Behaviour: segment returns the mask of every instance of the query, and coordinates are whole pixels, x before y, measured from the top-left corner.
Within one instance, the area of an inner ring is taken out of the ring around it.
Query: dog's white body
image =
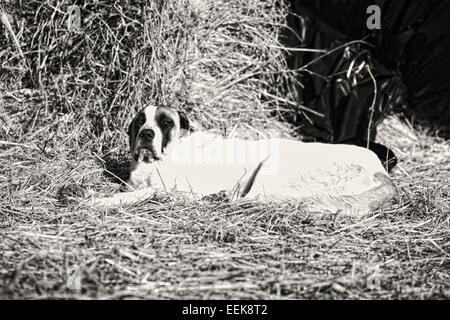
[[[226,191],[231,199],[248,198],[260,201],[278,201],[299,200],[310,210],[328,211],[359,215],[366,214],[387,202],[395,193],[395,189],[378,157],[371,150],[351,145],[337,145],[317,143],[308,143],[287,139],[272,139],[251,141],[234,138],[228,139],[199,132],[174,140],[165,150],[160,160],[151,162],[137,161],[133,162],[128,184],[134,191],[116,194],[111,197],[94,199],[93,204],[98,207],[114,207],[127,204],[132,204],[145,199],[157,192],[165,192],[176,193],[191,199],[200,199],[204,196]]]

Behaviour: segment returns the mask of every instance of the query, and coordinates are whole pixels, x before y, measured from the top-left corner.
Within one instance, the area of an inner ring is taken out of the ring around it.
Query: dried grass
[[[450,143],[419,125],[409,125],[397,116],[386,119],[379,128],[380,140],[394,149],[401,161],[393,176],[400,191],[393,206],[362,220],[345,217],[307,213],[296,203],[262,205],[254,202],[230,203],[218,201],[185,202],[169,197],[155,198],[135,207],[98,213],[82,205],[61,206],[56,199],[56,191],[66,183],[77,183],[96,190],[111,192],[119,190],[117,175],[124,179],[127,166],[125,126],[136,109],[147,103],[164,103],[185,109],[205,126],[233,129],[237,123],[245,123],[258,132],[273,127],[284,135],[292,134],[291,128],[269,116],[286,106],[282,99],[291,99],[286,85],[290,80],[280,58],[283,51],[277,41],[279,29],[284,20],[285,8],[269,0],[264,6],[258,1],[209,2],[199,1],[151,2],[146,20],[140,17],[131,1],[121,9],[99,0],[94,15],[85,18],[86,29],[80,34],[62,32],[61,1],[28,2],[11,27],[27,61],[23,61],[8,39],[0,37],[2,64],[0,110],[0,298],[146,298],[233,298],[270,299],[288,298],[335,299],[342,298],[421,299],[450,297],[449,229],[450,197],[449,193]],[[39,90],[28,90],[25,80],[32,78]],[[73,284],[71,275],[79,272],[81,288]],[[107,29],[102,21],[115,26],[119,29]],[[90,45],[75,46],[80,40]]]

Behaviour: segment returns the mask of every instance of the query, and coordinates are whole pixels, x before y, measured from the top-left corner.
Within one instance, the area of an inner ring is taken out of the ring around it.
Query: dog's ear
[[[133,124],[134,120],[132,120],[129,125],[128,127],[128,131],[127,132],[128,136],[131,136]]]
[[[189,120],[184,112],[180,111],[178,111],[178,113],[180,121],[180,129],[185,129],[183,130],[189,131],[190,127],[190,125]]]

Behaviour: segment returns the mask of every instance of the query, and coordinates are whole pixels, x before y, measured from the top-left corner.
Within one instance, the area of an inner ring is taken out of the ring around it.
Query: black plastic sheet
[[[287,60],[291,68],[299,71],[299,79],[303,86],[297,88],[298,102],[317,113],[305,113],[306,116],[290,116],[290,120],[299,126],[302,134],[324,141],[337,142],[353,139],[374,139],[377,125],[388,113],[397,108],[426,111],[442,119],[450,119],[450,0],[432,1],[417,1],[399,0],[393,1],[299,0],[292,0],[292,14],[289,18],[290,27],[296,34],[288,31],[286,45],[290,47],[298,47],[332,50],[329,54],[305,52],[291,52]],[[366,27],[367,7],[374,4],[381,8],[381,30],[370,30]],[[375,90],[377,98],[373,106]]]

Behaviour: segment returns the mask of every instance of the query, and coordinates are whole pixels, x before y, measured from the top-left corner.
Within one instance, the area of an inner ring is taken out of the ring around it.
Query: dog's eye
[[[173,125],[173,121],[169,119],[163,119],[161,122],[161,126],[165,127],[169,127]]]
[[[144,119],[142,117],[138,117],[140,118],[137,118],[136,122],[138,126],[139,125],[140,126],[144,124]]]

